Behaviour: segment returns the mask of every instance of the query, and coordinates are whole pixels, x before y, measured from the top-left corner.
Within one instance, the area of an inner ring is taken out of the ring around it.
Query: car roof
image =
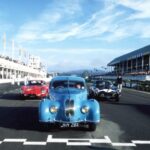
[[[80,81],[85,82],[84,78],[75,76],[56,76],[58,77],[54,77],[52,80],[52,82],[56,81],[67,80]]]

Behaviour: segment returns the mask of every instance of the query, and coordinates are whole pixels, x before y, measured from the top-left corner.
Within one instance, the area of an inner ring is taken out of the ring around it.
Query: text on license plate
[[[63,123],[61,126],[62,128],[67,127],[79,127],[79,124],[77,123],[70,124],[68,123]]]

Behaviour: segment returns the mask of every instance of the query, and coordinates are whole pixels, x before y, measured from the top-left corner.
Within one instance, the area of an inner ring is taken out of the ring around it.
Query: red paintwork
[[[44,84],[42,85],[25,85],[21,87],[23,97],[24,96],[34,96],[42,98],[47,96],[49,91],[49,85],[48,84]],[[46,91],[42,93],[43,90],[44,90]]]

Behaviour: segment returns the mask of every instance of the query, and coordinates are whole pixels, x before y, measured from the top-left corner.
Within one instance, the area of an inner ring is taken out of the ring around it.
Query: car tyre
[[[40,123],[40,130],[43,131],[48,131],[49,129],[49,125],[46,123]]]
[[[95,131],[97,126],[95,123],[89,123],[88,126],[88,130],[91,131]]]
[[[41,131],[51,131],[49,130],[54,129],[55,125],[54,123],[40,123],[40,127]]]
[[[119,102],[120,98],[118,94],[115,99],[116,102]]]
[[[95,93],[92,91],[90,91],[89,96],[89,98],[95,98]]]
[[[105,99],[105,92],[100,92],[99,94],[98,92],[97,99],[100,100],[104,101]],[[102,95],[103,95],[103,96],[102,97]]]
[[[22,93],[20,96],[20,97],[22,100],[26,100],[26,95],[25,97]]]

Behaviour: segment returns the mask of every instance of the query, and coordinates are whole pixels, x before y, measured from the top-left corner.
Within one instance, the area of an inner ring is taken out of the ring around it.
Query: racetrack
[[[89,132],[82,128],[61,128],[54,127],[44,132],[38,121],[38,106],[39,100],[33,99],[25,100],[21,100],[18,93],[18,90],[13,90],[4,93],[0,95],[0,150],[9,150],[16,149],[14,150],[26,149],[30,150],[31,149],[39,150],[59,149],[63,150],[64,149],[70,150],[74,149],[107,150],[124,149],[150,150],[150,94],[143,93],[128,89],[123,89],[122,95],[121,99],[119,103],[114,103],[110,101],[101,101],[101,120],[100,124],[98,124],[96,132]]]

